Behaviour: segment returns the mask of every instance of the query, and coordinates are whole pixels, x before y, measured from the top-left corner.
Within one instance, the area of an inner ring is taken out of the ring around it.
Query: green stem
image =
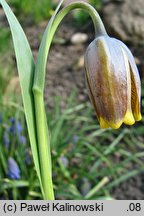
[[[44,199],[54,200],[53,186],[52,181],[51,159],[50,146],[50,139],[48,131],[45,113],[44,103],[42,95],[38,91],[34,91],[35,105],[35,111],[37,126],[37,132],[38,146],[40,162],[41,176],[43,185],[44,193]]]
[[[103,24],[98,14],[94,8],[90,5],[87,3],[81,1],[72,3],[64,8],[56,15],[57,11],[58,11],[59,7],[63,1],[61,1],[54,15],[49,22],[44,34],[40,47],[36,64],[34,81],[33,90],[36,110],[35,113],[37,128],[37,134],[38,144],[40,163],[41,173],[43,185],[44,193],[44,199],[54,200],[52,178],[51,156],[50,151],[50,141],[47,123],[46,120],[44,105],[44,90],[45,78],[46,66],[47,58],[52,41],[54,35],[60,23],[65,16],[72,10],[78,8],[84,9],[85,11],[89,13],[93,21],[95,30],[96,36],[105,35],[106,35],[106,32]]]
[[[36,64],[36,68],[34,80],[34,88],[39,89],[40,92],[44,92],[45,76],[47,59],[49,52],[50,47],[52,42],[53,37],[59,25],[65,16],[72,10],[78,8],[80,8],[84,10],[89,13],[93,21],[95,32],[95,34],[96,36],[105,35],[107,34],[104,26],[99,15],[95,9],[95,8],[88,4],[88,3],[79,1],[81,2],[75,2],[62,9],[57,15],[51,23],[50,21],[46,29],[43,37],[41,43]]]

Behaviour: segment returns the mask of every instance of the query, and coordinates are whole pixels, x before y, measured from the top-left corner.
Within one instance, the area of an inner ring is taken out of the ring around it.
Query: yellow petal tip
[[[133,125],[135,122],[135,120],[133,115],[131,111],[127,111],[124,117],[123,122],[128,125]]]
[[[135,121],[139,121],[142,120],[142,117],[141,113],[134,113],[134,115]]]
[[[108,122],[101,117],[100,118],[100,127],[104,129],[109,128],[116,129],[120,128],[120,127],[122,123],[122,121],[116,122],[118,123]]]
[[[122,121],[115,123],[110,123],[110,127],[113,129],[119,129],[122,123]]]
[[[101,117],[100,118],[100,126],[102,129],[109,128],[109,126],[107,122]]]

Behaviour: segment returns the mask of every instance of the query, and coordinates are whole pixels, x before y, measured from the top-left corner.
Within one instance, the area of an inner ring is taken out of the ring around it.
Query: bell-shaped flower
[[[88,46],[85,56],[85,65],[87,86],[89,91],[89,95],[92,102],[94,106],[101,128],[112,128],[116,129],[120,127],[124,123],[130,125],[134,124],[136,120],[137,121],[141,120],[140,105],[141,92],[141,88],[140,79],[137,67],[135,63],[134,58],[129,49],[120,41],[116,39],[112,38],[107,35],[96,37],[96,39]]]

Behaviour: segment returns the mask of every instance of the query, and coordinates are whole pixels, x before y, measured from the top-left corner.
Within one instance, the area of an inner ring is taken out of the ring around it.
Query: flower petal
[[[126,54],[129,61],[130,68],[131,82],[131,105],[132,111],[135,121],[138,121],[142,119],[141,113],[140,110],[141,91],[141,86],[139,74],[134,58],[130,51],[125,44],[124,44],[120,41],[116,40],[120,43],[124,50]]]
[[[131,80],[132,86],[131,101],[132,111],[135,119],[136,121],[140,121],[142,118],[140,110],[140,85],[138,85],[139,81],[139,80],[135,75],[134,77],[135,73],[133,69],[135,69],[131,67]]]
[[[132,112],[131,105],[131,90],[132,92],[131,78],[130,67],[129,63],[125,50],[124,51],[123,47],[121,47],[124,59],[125,59],[125,65],[127,76],[127,110],[123,120],[124,123],[129,125],[133,125],[135,122],[135,120]]]
[[[101,117],[100,118],[100,127],[104,129],[109,128],[109,126],[107,122]]]
[[[124,117],[123,122],[128,125],[133,125],[135,122],[134,115],[133,117],[132,111],[128,110],[126,113],[126,115]]]

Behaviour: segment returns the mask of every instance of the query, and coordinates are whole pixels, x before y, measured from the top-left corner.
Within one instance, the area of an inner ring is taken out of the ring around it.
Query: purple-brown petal
[[[115,128],[121,125],[124,116],[126,112],[127,106],[127,76],[124,59],[122,54],[122,50],[117,42],[111,38],[107,36],[103,36],[94,40],[89,46],[86,52],[85,58],[85,62],[86,74],[90,96],[96,110],[97,116],[101,117],[109,126]]]
[[[136,121],[137,121],[141,120],[142,116],[141,118],[140,108],[141,94],[141,84],[138,70],[136,65],[135,62],[134,58],[130,51],[127,47],[126,45],[121,42],[119,42],[123,48],[127,55],[128,60],[129,60],[130,69],[131,79],[131,106],[134,117]]]

